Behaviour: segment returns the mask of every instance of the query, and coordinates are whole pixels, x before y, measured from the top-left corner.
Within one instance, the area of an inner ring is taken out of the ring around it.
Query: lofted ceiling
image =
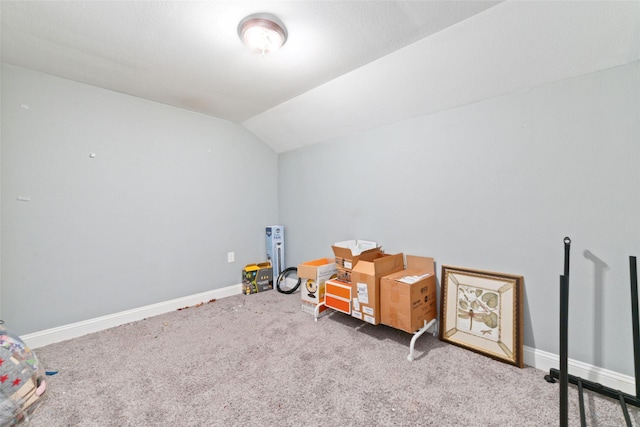
[[[383,125],[638,60],[640,7],[637,1],[622,2],[428,1],[4,1],[0,3],[2,61],[68,79],[237,122],[248,129],[279,153]],[[281,50],[265,56],[248,50],[239,40],[236,26],[246,16],[260,11],[274,14],[286,25],[290,38]]]

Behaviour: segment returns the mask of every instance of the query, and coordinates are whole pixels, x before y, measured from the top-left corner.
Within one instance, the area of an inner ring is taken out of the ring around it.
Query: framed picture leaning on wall
[[[442,276],[439,337],[443,341],[451,343],[519,367],[524,367],[523,354],[523,292],[524,280],[522,276],[463,268],[443,265]]]

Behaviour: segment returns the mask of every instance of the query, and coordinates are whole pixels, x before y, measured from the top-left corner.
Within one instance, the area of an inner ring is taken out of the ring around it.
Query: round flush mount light
[[[272,52],[280,48],[287,41],[287,32],[285,26],[275,16],[264,13],[258,13],[246,17],[239,23],[238,30],[238,34],[243,43],[252,49],[260,51],[263,55],[268,52]]]

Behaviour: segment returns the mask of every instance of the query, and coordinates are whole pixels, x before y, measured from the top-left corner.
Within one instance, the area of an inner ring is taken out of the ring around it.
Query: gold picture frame
[[[519,367],[524,368],[523,345],[523,294],[524,280],[522,276],[442,265],[442,275],[439,339]]]

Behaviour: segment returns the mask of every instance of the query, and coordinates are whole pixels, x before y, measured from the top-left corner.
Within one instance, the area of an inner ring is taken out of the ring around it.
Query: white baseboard
[[[179,298],[117,313],[25,335],[21,337],[30,348],[34,349],[55,343],[79,337],[91,333],[158,315],[189,306],[242,293],[242,285],[238,284],[223,288]],[[568,359],[569,374],[591,381],[595,382],[631,395],[635,395],[635,381],[633,377],[591,365],[576,360]],[[555,354],[525,346],[524,351],[524,361],[526,365],[548,372],[552,368],[559,368],[559,356]],[[285,284],[293,287],[295,282]]]
[[[609,370],[601,368],[572,359],[567,360],[569,374],[621,391],[630,395],[635,396],[635,381],[634,377],[622,374]],[[547,372],[552,368],[559,369],[559,356],[555,354],[525,346],[524,349],[524,360],[525,364]]]
[[[165,313],[185,307],[242,293],[242,285],[238,284],[223,288],[166,301],[91,319],[20,336],[30,348],[34,349],[85,335]]]

